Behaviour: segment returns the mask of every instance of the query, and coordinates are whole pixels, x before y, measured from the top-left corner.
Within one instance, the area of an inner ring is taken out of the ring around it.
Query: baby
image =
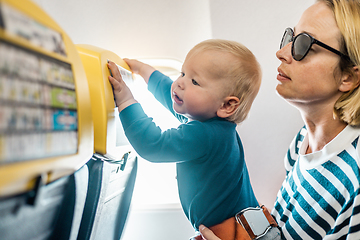
[[[252,52],[237,42],[217,39],[204,41],[196,45],[187,55],[181,70],[181,74],[175,82],[168,77],[148,65],[136,60],[124,59],[134,73],[141,75],[148,85],[149,90],[157,99],[183,123],[179,127],[162,131],[144,112],[141,106],[134,98],[131,92],[122,79],[116,64],[109,62],[108,66],[114,76],[108,79],[113,86],[115,99],[126,136],[133,147],[141,157],[151,162],[173,162],[177,164],[177,178],[179,195],[184,212],[195,229],[201,224],[212,226],[220,223],[246,208],[258,206],[250,181],[244,158],[244,150],[236,128],[246,117],[261,85],[261,71],[260,66]]]

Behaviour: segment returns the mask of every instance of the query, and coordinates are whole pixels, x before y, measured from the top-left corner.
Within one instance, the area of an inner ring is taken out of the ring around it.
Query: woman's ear
[[[234,96],[230,96],[225,98],[223,103],[221,107],[217,110],[217,116],[221,118],[226,118],[232,115],[239,106],[240,104],[240,99]]]
[[[352,70],[352,74],[346,74],[342,76],[341,82],[339,88],[340,91],[343,92],[347,92],[352,90],[358,87],[360,83],[360,70],[358,66],[354,66]]]

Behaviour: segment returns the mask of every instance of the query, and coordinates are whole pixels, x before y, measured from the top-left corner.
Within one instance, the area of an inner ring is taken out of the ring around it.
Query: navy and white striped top
[[[360,150],[358,146],[360,133],[360,129],[347,126],[339,135],[330,142],[320,151],[304,155],[308,146],[308,140],[306,127],[302,128],[292,142],[285,158],[285,166],[287,175],[277,196],[274,208],[272,213],[275,217],[282,230],[285,239],[337,239],[360,240],[360,202],[359,189],[360,177],[359,162]]]

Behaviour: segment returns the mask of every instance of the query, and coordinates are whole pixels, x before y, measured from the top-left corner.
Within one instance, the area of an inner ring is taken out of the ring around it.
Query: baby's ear
[[[219,108],[217,112],[217,116],[221,118],[226,118],[234,114],[234,113],[239,106],[240,102],[239,98],[238,98],[234,96],[229,96],[224,99],[223,105]]]

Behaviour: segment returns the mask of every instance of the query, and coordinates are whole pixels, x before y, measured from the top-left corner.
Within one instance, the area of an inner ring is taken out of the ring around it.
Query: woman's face
[[[340,97],[341,93],[339,90],[340,78],[340,73],[335,74],[334,71],[337,67],[340,59],[338,55],[323,48],[315,44],[313,44],[311,49],[304,59],[300,61],[296,61],[292,58],[291,51],[292,42],[285,46],[276,53],[277,58],[282,62],[278,69],[279,73],[277,77],[278,83],[276,89],[279,95],[280,95],[289,102],[297,106],[303,106],[310,107],[314,105],[320,106],[329,105],[334,106],[335,101]],[[321,2],[317,2],[306,10],[299,21],[294,30],[295,36],[304,32],[309,34],[318,40],[338,50],[341,47],[339,41],[341,34],[337,25],[331,9]]]

